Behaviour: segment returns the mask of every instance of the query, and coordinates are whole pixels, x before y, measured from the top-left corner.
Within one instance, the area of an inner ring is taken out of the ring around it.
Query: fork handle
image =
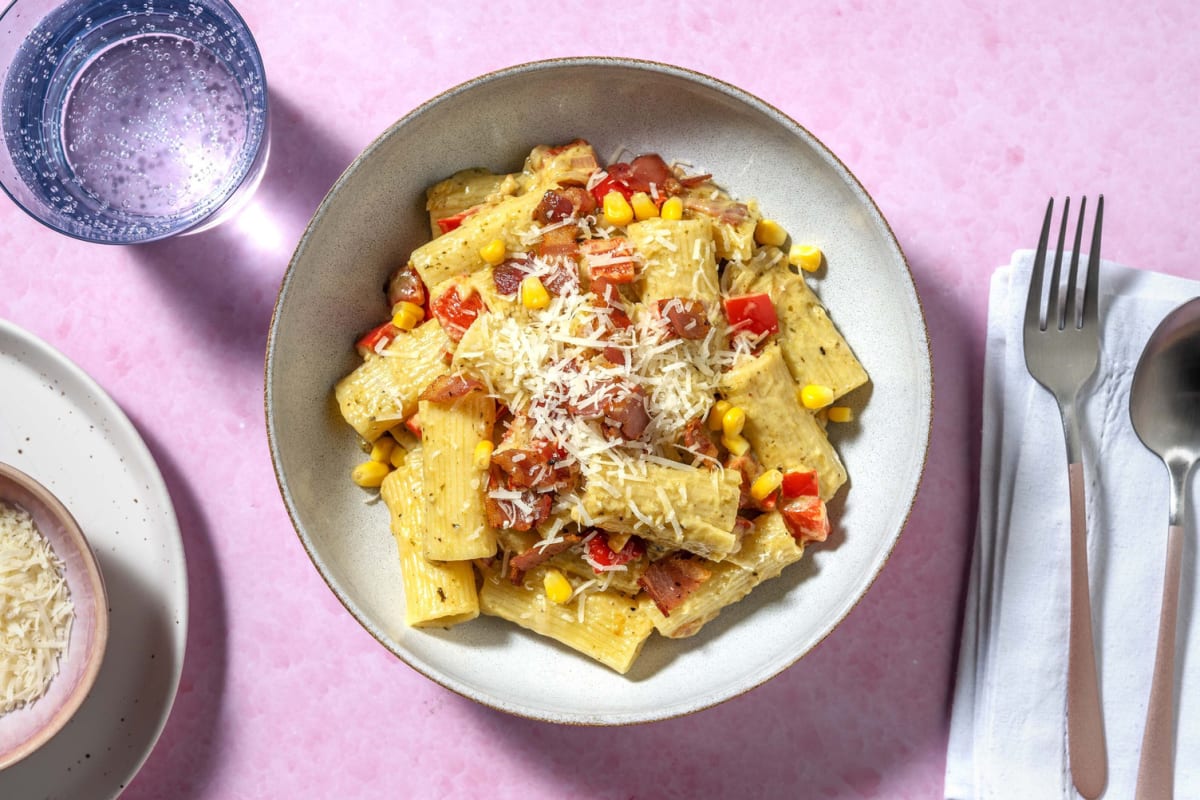
[[[1069,476],[1071,529],[1070,542],[1070,602],[1067,691],[1067,715],[1069,762],[1074,785],[1083,797],[1093,800],[1104,792],[1107,782],[1106,745],[1097,674],[1091,616],[1086,533],[1086,510],[1082,462],[1075,461],[1068,464]]]
[[[1180,525],[1171,525],[1168,532],[1167,557],[1155,662],[1137,780],[1136,800],[1168,800],[1173,797],[1174,761],[1173,755],[1174,718],[1175,652],[1177,610],[1182,567],[1184,528]]]

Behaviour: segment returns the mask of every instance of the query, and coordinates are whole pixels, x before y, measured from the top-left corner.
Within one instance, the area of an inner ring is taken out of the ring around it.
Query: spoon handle
[[[1177,610],[1182,567],[1183,529],[1181,525],[1171,525],[1168,532],[1167,557],[1155,662],[1136,787],[1136,800],[1168,800],[1173,797],[1174,763],[1173,759],[1175,651]]]
[[[1069,473],[1071,531],[1070,552],[1070,605],[1068,655],[1067,713],[1069,760],[1074,785],[1083,797],[1093,800],[1104,792],[1107,782],[1106,745],[1097,674],[1091,616],[1086,536],[1086,509],[1082,463],[1074,462],[1068,465]]]

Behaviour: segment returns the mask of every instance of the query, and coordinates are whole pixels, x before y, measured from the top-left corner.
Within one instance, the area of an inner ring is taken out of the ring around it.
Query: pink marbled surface
[[[987,277],[1015,248],[1032,246],[1048,195],[1106,193],[1105,256],[1139,267],[1200,278],[1194,229],[1200,203],[1194,168],[1198,154],[1200,55],[1190,3],[956,4],[927,0],[796,4],[796,11],[742,10],[735,4],[651,5],[657,16],[609,4],[352,2],[333,4],[240,0],[266,58],[274,117],[272,162],[249,216],[211,233],[138,248],[90,246],[50,233],[7,202],[0,203],[0,315],[49,340],[98,380],[135,421],[161,465],[177,507],[185,539],[192,602],[187,656],[178,700],[159,745],[125,795],[131,798],[419,797],[676,798],[703,797],[940,798],[958,623],[975,505]],[[448,693],[391,657],[345,612],[311,566],[283,511],[266,446],[262,405],[262,355],[275,292],[294,244],[327,188],[358,151],[399,116],[438,92],[485,71],[529,60],[568,55],[622,55],[666,61],[713,75],[759,95],[805,125],[843,159],[881,206],[908,257],[925,307],[933,343],[937,396],[930,466],[907,529],[882,576],[832,637],[774,681],[719,707],[679,720],[619,730],[561,728],[508,717]]]

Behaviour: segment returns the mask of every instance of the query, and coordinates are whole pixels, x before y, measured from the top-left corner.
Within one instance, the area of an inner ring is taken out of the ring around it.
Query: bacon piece
[[[636,440],[642,436],[650,422],[644,390],[639,386],[634,385],[629,391],[620,393],[604,408],[605,426],[606,432],[611,428],[619,431],[621,436],[627,440]]]
[[[563,145],[551,147],[540,145],[531,152],[527,164],[528,169],[536,173],[548,169],[553,169],[561,184],[584,184],[598,168],[594,152],[590,144],[581,138]]]
[[[577,291],[579,283],[578,269],[571,255],[578,248],[574,240],[554,243],[543,247],[544,242],[538,245],[538,254],[542,259],[541,264],[535,264],[527,253],[518,253],[493,268],[492,274],[493,282],[499,294],[510,297],[516,295],[524,278],[536,272],[547,291],[557,296],[565,296]]]
[[[570,224],[548,231],[541,238],[535,247],[537,255],[543,258],[566,258],[575,259],[579,251],[579,245],[577,241],[579,230],[577,225]]]
[[[617,378],[598,380],[596,388],[590,396],[581,402],[568,402],[568,410],[584,418],[601,420],[605,433],[610,436],[633,440],[641,437],[649,423],[645,392],[642,387]]]
[[[736,456],[730,455],[726,460],[724,465],[726,469],[736,470],[741,473],[742,479],[739,489],[739,509],[750,508],[757,508],[762,507],[752,499],[749,492],[752,484],[762,472],[762,468],[752,454],[748,453],[742,456]]]
[[[521,502],[525,505],[518,504],[515,500],[494,498],[489,494],[484,495],[484,505],[488,524],[493,528],[504,528],[519,531],[528,531],[549,517],[553,500],[551,494],[539,493],[529,490],[522,492]]]
[[[627,183],[636,191],[643,191],[648,193],[668,196],[678,194],[680,190],[680,183],[670,168],[658,154],[645,154],[637,157],[630,163],[630,176]]]
[[[578,186],[565,186],[555,189],[547,190],[533,213],[534,219],[543,224],[560,222],[569,218],[585,216],[595,211],[596,203],[590,193]]]
[[[513,557],[509,560],[510,572],[510,580],[515,584],[519,584],[523,579],[525,573],[578,543],[582,538],[576,534],[564,534],[561,540],[544,546],[536,545]]]
[[[457,373],[452,375],[440,375],[419,395],[419,399],[441,404],[449,404],[461,398],[474,391],[486,391],[484,384],[476,378]]]
[[[516,294],[519,290],[521,282],[528,273],[527,266],[530,258],[525,254],[520,254],[506,260],[493,268],[493,281],[498,293],[504,296],[511,296]]]
[[[389,308],[400,302],[410,302],[416,305],[424,305],[427,294],[426,289],[419,275],[411,265],[405,265],[396,270],[389,279],[385,289]]]
[[[709,181],[712,177],[712,173],[706,173],[704,174],[694,175],[679,179],[680,185],[685,188],[693,188]]]
[[[544,225],[562,221],[574,215],[575,208],[570,199],[565,194],[552,189],[546,191],[533,213],[534,219]]]
[[[682,448],[694,454],[711,459],[715,462],[719,455],[719,451],[710,434],[703,418],[697,417],[687,423],[680,435]]]
[[[605,279],[596,278],[592,281],[590,290],[597,297],[594,305],[598,308],[605,308],[610,312],[606,315],[611,326],[618,329],[628,328],[632,323],[626,311],[624,299],[615,283]]]
[[[620,347],[611,345],[603,348],[601,352],[602,356],[608,361],[615,366],[622,366],[628,368],[630,365],[628,352]]]
[[[673,333],[681,339],[690,340],[700,340],[707,336],[711,327],[707,315],[707,311],[703,302],[696,299],[673,297],[657,301],[660,315],[666,318]]]
[[[678,606],[701,584],[711,576],[711,572],[690,554],[676,552],[651,563],[637,582],[647,593],[664,616],[669,616],[671,610]]]
[[[636,276],[636,262],[632,246],[626,237],[615,236],[608,239],[595,239],[584,241],[579,247],[589,278],[592,282],[603,281],[614,284],[634,282]]]
[[[531,426],[526,415],[518,415],[511,421],[500,442],[493,452],[491,460],[492,473],[504,487],[521,490],[528,489],[543,491],[562,491],[571,488],[576,478],[572,468],[559,465],[566,457],[566,453],[557,445],[545,439],[534,438],[530,432]]]
[[[684,205],[685,209],[712,217],[723,223],[731,225],[737,225],[749,218],[749,210],[747,206],[725,197],[719,197],[714,199],[707,195],[689,194],[684,199]]]

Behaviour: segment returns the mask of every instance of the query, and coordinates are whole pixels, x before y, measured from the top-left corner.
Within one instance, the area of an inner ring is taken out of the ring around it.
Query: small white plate
[[[0,798],[116,796],[128,785],[154,747],[173,703],[182,669],[187,627],[187,581],[182,539],[170,497],[154,459],[129,419],[95,382],[55,349],[13,324],[0,320],[0,456],[53,491],[72,511],[96,552],[109,597],[110,631],[107,652],[91,694],[70,722],[46,746],[0,773]]]

